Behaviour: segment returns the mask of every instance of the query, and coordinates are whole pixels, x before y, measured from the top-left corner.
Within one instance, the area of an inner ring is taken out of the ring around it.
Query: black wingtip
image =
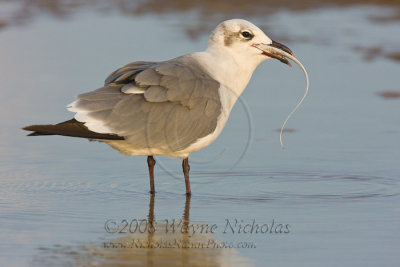
[[[46,135],[50,135],[52,134],[48,134],[39,132],[34,131],[36,132],[33,132],[29,134],[26,135],[29,136],[39,136]]]
[[[60,135],[64,136],[77,137],[91,139],[116,140],[123,140],[126,138],[113,134],[106,134],[94,132],[89,130],[83,123],[73,119],[53,125],[52,124],[44,125],[34,125],[23,127],[22,130],[33,131],[26,136],[56,135]]]
[[[45,135],[49,135],[48,133],[42,132],[38,130],[41,127],[43,127],[43,125],[29,125],[31,126],[26,126],[22,128],[20,129],[22,130],[27,131],[31,131],[33,132],[26,135],[28,136],[36,136]]]

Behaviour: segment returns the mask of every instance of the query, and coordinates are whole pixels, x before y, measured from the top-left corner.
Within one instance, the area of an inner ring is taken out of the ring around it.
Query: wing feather
[[[134,147],[139,150],[144,149],[155,149],[160,153],[169,153],[183,150],[199,139],[213,133],[216,129],[218,118],[222,111],[221,103],[218,92],[220,84],[204,71],[200,65],[191,57],[186,56],[164,62],[134,62],[123,67],[110,74],[105,81],[105,86],[91,92],[79,95],[77,100],[73,103],[71,111],[77,112],[76,118],[82,118],[91,131],[96,131],[96,124],[103,130],[105,126],[111,134],[121,136]],[[81,112],[85,116],[78,116]]]

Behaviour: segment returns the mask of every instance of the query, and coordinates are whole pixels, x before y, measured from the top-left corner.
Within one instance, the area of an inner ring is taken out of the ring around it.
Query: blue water
[[[400,230],[399,196],[400,192],[400,99],[382,99],[377,93],[387,90],[400,90],[399,61],[379,56],[366,62],[364,52],[357,48],[383,46],[387,52],[398,50],[400,32],[399,21],[379,23],[369,18],[390,12],[383,8],[356,7],[344,9],[325,9],[297,13],[288,11],[262,17],[247,18],[255,23],[268,26],[267,34],[289,46],[307,69],[311,80],[310,95],[286,126],[295,131],[284,133],[285,150],[280,149],[278,130],[284,119],[304,93],[305,83],[301,70],[296,66],[292,68],[273,60],[264,63],[257,69],[241,100],[237,103],[221,136],[209,147],[191,155],[191,180],[193,196],[190,200],[190,222],[197,224],[218,224],[218,229],[211,237],[221,242],[254,242],[256,248],[212,249],[207,250],[187,249],[189,257],[210,255],[210,265],[220,265],[283,266],[392,266],[399,264]],[[63,19],[40,15],[28,23],[8,26],[0,29],[0,116],[2,125],[0,148],[0,263],[5,266],[46,265],[104,265],[130,262],[117,251],[110,262],[107,249],[101,249],[103,242],[118,239],[121,235],[106,233],[104,226],[107,220],[121,221],[148,218],[150,200],[146,159],[142,157],[126,157],[102,143],[63,137],[46,137],[28,138],[20,128],[35,123],[56,123],[72,117],[64,107],[73,100],[75,95],[100,87],[105,77],[113,70],[129,62],[139,60],[164,60],[205,48],[208,34],[215,24],[189,39],[183,24],[192,14],[125,16],[115,13],[102,14],[85,10]],[[156,157],[156,194],[153,211],[156,220],[181,219],[186,201],[180,160]],[[289,225],[289,233],[223,233],[227,219],[232,223],[235,219],[245,225],[249,223]],[[147,260],[164,261],[171,260],[158,250],[146,254]],[[98,248],[99,253],[88,253],[88,248]],[[140,260],[129,263],[144,264]]]

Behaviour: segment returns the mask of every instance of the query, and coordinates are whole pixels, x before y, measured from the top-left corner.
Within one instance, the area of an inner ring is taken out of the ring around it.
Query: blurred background
[[[155,265],[264,266],[267,262],[272,266],[394,266],[399,263],[400,231],[399,195],[400,191],[400,1],[289,1],[250,1],[54,0],[0,0],[0,239],[0,265],[9,266],[66,266]],[[108,73],[130,62],[141,60],[158,61],[205,49],[210,33],[222,20],[241,17],[255,23],[271,38],[288,46],[307,69],[310,77],[310,92],[302,106],[289,121],[283,137],[286,149],[282,150],[279,143],[279,130],[283,121],[304,93],[305,83],[301,70],[296,66],[290,68],[273,59],[261,64],[231,114],[227,126],[214,144],[190,156],[193,198],[186,200],[180,160],[157,156],[155,200],[148,193],[148,177],[145,157],[126,157],[102,143],[63,137],[27,137],[20,127],[38,123],[56,123],[73,117],[64,107],[74,100],[74,96],[100,87]],[[290,224],[290,234],[225,234],[220,230],[213,234],[190,237],[186,235],[121,235],[106,232],[104,225],[110,218],[120,225],[123,220],[150,219],[158,220],[183,218],[195,225],[216,224],[223,230],[227,219],[244,223]],[[125,242],[134,238],[139,240],[162,239],[200,242],[225,242],[234,245],[228,249],[174,249],[169,252],[161,249],[131,249],[115,250],[104,247],[104,242]],[[256,248],[242,248],[240,242],[254,242]]]

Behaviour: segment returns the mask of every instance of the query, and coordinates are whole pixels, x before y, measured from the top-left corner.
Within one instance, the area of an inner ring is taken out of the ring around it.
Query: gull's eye
[[[247,31],[243,31],[241,34],[244,38],[249,39],[250,39],[254,36],[249,32]]]

